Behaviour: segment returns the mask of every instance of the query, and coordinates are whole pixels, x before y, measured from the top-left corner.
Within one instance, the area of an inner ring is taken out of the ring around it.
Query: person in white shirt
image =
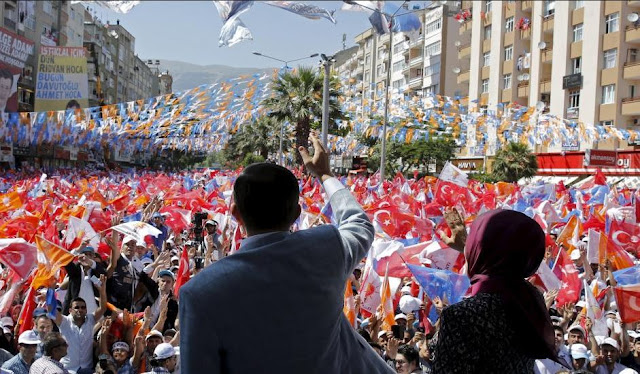
[[[617,362],[620,356],[620,348],[617,340],[610,338],[605,338],[601,345],[600,345],[602,353],[604,357],[604,364],[597,365],[594,373],[599,374],[638,374],[638,372],[623,365]]]
[[[57,313],[55,321],[68,344],[67,354],[60,361],[69,372],[80,374],[92,374],[94,369],[93,358],[93,331],[96,321],[100,320],[106,310],[107,305],[106,286],[106,276],[100,275],[100,307],[92,314],[87,314],[87,303],[81,298],[76,298],[71,302],[70,313],[67,317]]]
[[[564,330],[562,326],[554,325],[554,333],[555,345],[560,363],[549,359],[539,359],[535,361],[534,370],[535,374],[555,374],[559,371],[566,370],[571,367],[571,356],[568,349],[565,345],[564,334]]]

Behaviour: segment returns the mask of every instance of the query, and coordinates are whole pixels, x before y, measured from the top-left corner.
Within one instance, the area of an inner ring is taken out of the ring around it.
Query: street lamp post
[[[328,149],[327,145],[328,139],[328,132],[329,110],[329,79],[331,63],[335,61],[334,56],[326,56],[325,54],[321,54],[322,64],[324,68],[323,95],[322,125],[322,143],[324,147]]]
[[[257,56],[259,56],[285,63],[283,67],[285,70],[289,68],[288,63],[302,60],[317,57],[319,53],[315,53],[308,56],[295,59],[291,60],[284,60],[277,58],[255,51],[251,52]],[[280,137],[278,159],[281,166],[284,166],[283,144],[284,130],[284,121],[281,122]]]

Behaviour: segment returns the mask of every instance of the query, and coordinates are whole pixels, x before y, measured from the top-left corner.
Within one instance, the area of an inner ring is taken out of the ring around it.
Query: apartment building
[[[471,38],[471,45],[462,45],[458,52],[462,63],[469,63],[469,70],[461,70],[457,82],[469,84],[469,100],[482,108],[495,109],[499,103],[506,105],[512,103],[528,106],[544,105],[544,111],[562,118],[593,124],[638,129],[640,114],[640,59],[637,52],[640,47],[640,1],[625,0],[621,1],[494,1],[463,1],[461,5],[472,16],[458,26],[461,39]],[[612,140],[595,144],[580,144],[578,148],[626,148],[629,144]],[[564,149],[543,149],[537,151],[560,151]]]
[[[414,33],[396,32],[390,42],[390,34],[377,35],[372,27],[354,38],[359,50],[343,63],[336,65],[336,69],[343,78],[348,78],[354,88],[355,94],[361,96],[360,112],[364,111],[363,107],[370,107],[375,103],[381,103],[384,99],[385,87],[387,80],[387,68],[391,66],[391,96],[407,96],[435,94],[464,97],[468,95],[468,83],[458,82],[456,73],[443,67],[456,64],[458,57],[454,42],[461,40],[458,34],[459,24],[451,17],[454,13],[453,6],[435,4],[426,9],[414,9],[422,24],[421,29]],[[391,57],[387,54],[391,43]]]

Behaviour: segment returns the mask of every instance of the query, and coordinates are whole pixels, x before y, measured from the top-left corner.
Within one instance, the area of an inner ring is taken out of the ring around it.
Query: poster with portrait
[[[18,98],[17,91],[18,81],[29,56],[34,54],[35,44],[31,41],[12,32],[0,27],[0,113],[7,112],[18,112]]]
[[[84,108],[88,108],[88,85],[86,52],[83,47],[60,47],[41,45],[38,60],[38,66],[35,101],[35,111],[52,111]]]

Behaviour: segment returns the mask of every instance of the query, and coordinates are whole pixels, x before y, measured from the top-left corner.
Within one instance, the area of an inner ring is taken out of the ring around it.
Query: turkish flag
[[[178,297],[179,295],[179,290],[182,285],[186,283],[190,278],[189,260],[188,251],[184,247],[181,257],[179,265],[178,273],[176,277],[176,281],[174,290],[174,294]]]
[[[580,280],[578,271],[566,252],[565,250],[559,249],[559,255],[555,270],[559,270],[560,274],[561,286],[556,299],[556,303],[557,307],[561,307],[568,303],[575,303],[579,300],[582,283]]]
[[[635,254],[640,246],[640,225],[627,222],[620,222],[614,219],[611,223],[609,234],[609,240],[614,243],[619,247],[627,251]]]
[[[191,211],[172,206],[165,206],[159,212],[169,214],[165,218],[165,224],[175,232],[180,232],[185,229],[189,228],[191,221]]]
[[[459,202],[466,201],[466,191],[467,189],[456,184],[455,183],[438,180],[434,196],[437,202],[444,206],[455,206]]]
[[[14,271],[23,279],[27,278],[36,261],[37,255],[37,248],[20,237],[15,239],[0,239],[0,261]]]
[[[622,323],[632,323],[640,321],[640,307],[638,304],[638,300],[640,297],[640,291],[634,290],[629,290],[619,287],[615,287],[614,290],[617,304],[621,318]]]

